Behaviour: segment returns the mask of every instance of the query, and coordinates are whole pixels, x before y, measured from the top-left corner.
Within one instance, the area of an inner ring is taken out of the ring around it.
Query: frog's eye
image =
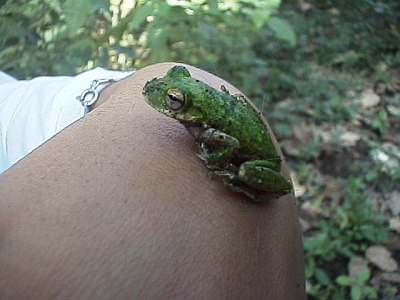
[[[176,89],[169,89],[165,98],[165,103],[168,108],[172,110],[178,110],[183,107],[185,103],[185,99],[184,94],[180,91]]]

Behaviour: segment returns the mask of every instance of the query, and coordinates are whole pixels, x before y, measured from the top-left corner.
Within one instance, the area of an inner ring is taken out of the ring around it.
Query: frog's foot
[[[209,169],[222,169],[224,165],[228,162],[235,152],[239,147],[240,143],[237,139],[221,131],[217,130],[213,128],[209,128],[202,133],[199,139],[200,143],[200,152],[199,156],[206,164]]]
[[[252,161],[245,162],[241,164],[238,173],[238,177],[240,181],[260,191],[260,194],[265,194],[263,193],[282,195],[287,194],[291,192],[293,188],[291,182],[283,176],[276,170],[276,165],[273,163],[271,166],[271,161],[265,160],[256,160]]]
[[[235,192],[239,192],[249,197],[254,201],[256,201],[257,197],[257,191],[254,189],[238,180],[237,173],[237,169],[236,171],[224,170],[212,170],[208,172],[209,179],[210,178],[216,177],[221,178],[221,179],[224,185],[231,190]]]
[[[274,199],[286,194],[288,192],[270,192],[266,193],[254,188],[243,182],[238,178],[238,172],[236,166],[231,166],[231,170],[228,169],[224,170],[209,170],[208,174],[209,178],[217,177],[221,179],[224,185],[231,190],[235,192],[241,193],[253,200],[251,201],[259,202],[266,201],[272,199]]]
[[[222,178],[223,182],[226,187],[235,192],[241,193],[245,195],[251,199],[253,201],[257,202],[261,202],[270,200],[278,198],[288,193],[286,191],[282,192],[263,192],[256,189],[236,179],[231,180],[230,178]]]
[[[252,188],[245,184],[244,184],[237,180],[233,180],[226,178],[224,178],[223,181],[224,185],[234,192],[238,192],[243,194],[245,195],[254,201],[257,201],[258,197],[258,194],[256,190]]]
[[[259,202],[266,201],[279,198],[283,196],[288,194],[288,192],[268,192],[266,193],[257,195],[255,199],[253,200]]]
[[[208,173],[208,177],[211,179],[215,177],[220,177],[225,181],[233,181],[236,177],[237,179],[237,168],[232,165],[231,165],[224,169],[209,169]]]
[[[222,167],[219,165],[214,164],[210,163],[210,155],[211,155],[208,150],[200,147],[200,153],[196,154],[205,164],[207,168],[209,171],[209,178],[211,178],[218,175],[213,171],[215,171],[221,170]]]

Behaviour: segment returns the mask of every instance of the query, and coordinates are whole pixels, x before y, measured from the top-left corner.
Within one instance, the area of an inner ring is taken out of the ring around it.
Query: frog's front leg
[[[276,167],[276,161],[260,160],[254,160],[242,163],[239,168],[238,175],[239,180],[256,189],[260,191],[282,194],[283,195],[291,192],[293,187],[290,181],[280,174]]]
[[[205,161],[207,167],[211,169],[226,168],[235,152],[240,146],[240,142],[235,138],[223,132],[213,128],[209,128],[200,135],[198,139],[200,143],[200,158]]]

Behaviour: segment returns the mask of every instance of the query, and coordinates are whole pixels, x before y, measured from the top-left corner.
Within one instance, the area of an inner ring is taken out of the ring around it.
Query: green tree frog
[[[276,150],[268,130],[259,113],[254,107],[242,94],[231,95],[223,85],[219,91],[194,78],[184,66],[177,65],[168,70],[164,77],[152,79],[145,84],[143,94],[147,102],[158,111],[181,122],[195,139],[199,147],[199,156],[204,162],[211,176],[218,176],[228,188],[234,191],[243,193],[255,201],[261,201],[280,197],[292,191],[292,183],[280,174],[281,159]]]

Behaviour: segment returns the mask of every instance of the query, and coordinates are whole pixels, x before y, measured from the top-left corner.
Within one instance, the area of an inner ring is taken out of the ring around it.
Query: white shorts
[[[89,88],[92,81],[96,79],[108,79],[119,80],[128,76],[134,72],[109,71],[101,68],[97,68],[72,77],[67,76],[51,77],[38,77],[31,80],[17,80],[0,71],[0,173],[1,173],[44,142],[69,125],[84,116],[84,108],[76,98],[85,90]],[[101,85],[96,89],[99,91],[108,85]]]

